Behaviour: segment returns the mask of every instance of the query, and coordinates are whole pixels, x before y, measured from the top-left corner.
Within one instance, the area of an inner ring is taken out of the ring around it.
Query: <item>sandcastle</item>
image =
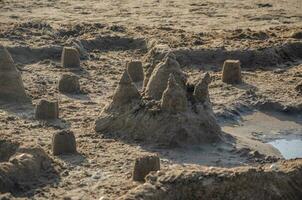
[[[56,101],[51,101],[43,99],[36,105],[35,110],[35,118],[38,119],[45,120],[58,119],[59,117],[59,109],[58,102]]]
[[[61,131],[54,133],[52,141],[52,149],[53,155],[59,155],[64,154],[75,153],[77,152],[76,147],[76,140],[73,132],[69,130],[65,130]]]
[[[77,49],[72,47],[64,47],[62,53],[61,59],[62,67],[67,68],[79,68],[80,66],[80,55]]]
[[[233,84],[237,84],[242,82],[241,71],[240,61],[238,60],[226,60],[223,65],[222,74],[222,81],[226,83]]]
[[[144,181],[145,177],[151,172],[160,170],[160,160],[158,156],[154,155],[145,155],[147,156],[143,156],[136,159],[135,162],[133,173],[133,180],[136,181]]]
[[[58,90],[63,93],[66,93],[75,94],[80,92],[80,85],[78,76],[77,76],[70,74],[63,74],[60,79],[58,85]]]
[[[95,130],[106,135],[148,143],[167,146],[179,146],[215,142],[219,141],[221,137],[221,130],[217,122],[211,107],[208,92],[208,86],[210,79],[209,75],[203,75],[198,83],[194,87],[194,91],[188,90],[186,84],[187,80],[178,63],[172,53],[167,53],[163,60],[156,65],[145,88],[140,92],[132,82],[127,71],[124,72],[114,94],[112,101],[103,110],[99,118],[95,124]]]
[[[23,83],[20,73],[16,67],[12,58],[8,51],[7,52],[6,48],[1,45],[0,46],[0,100],[8,102],[30,102],[30,99],[26,94]]]

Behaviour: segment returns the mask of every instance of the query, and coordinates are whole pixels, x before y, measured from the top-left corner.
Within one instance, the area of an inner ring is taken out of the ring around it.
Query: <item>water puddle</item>
[[[267,113],[256,111],[251,114],[243,116],[241,121],[237,123],[233,124],[222,124],[222,130],[225,132],[238,137],[251,139],[252,140],[256,140],[264,144],[268,144],[272,145],[276,149],[278,149],[282,156],[286,159],[298,158],[302,158],[302,120],[301,116],[291,116],[280,113]]]
[[[280,151],[280,152],[285,159],[291,159],[298,158],[302,158],[302,139],[280,139],[269,142],[268,144],[270,144]]]
[[[266,113],[258,111],[253,113],[242,117],[242,121],[237,124],[231,124],[222,125],[223,131],[230,133],[239,134],[243,136],[254,136],[264,140],[268,139],[269,141],[272,136],[272,139],[279,135],[284,135],[297,134],[302,136],[302,119],[299,117],[288,116],[283,114],[277,113]]]

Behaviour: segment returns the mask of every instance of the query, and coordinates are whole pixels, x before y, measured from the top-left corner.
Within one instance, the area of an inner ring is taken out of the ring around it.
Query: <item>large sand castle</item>
[[[150,143],[161,145],[176,146],[216,142],[220,140],[221,130],[216,120],[210,105],[208,90],[208,85],[210,82],[210,78],[208,74],[201,76],[193,91],[188,90],[186,84],[186,75],[181,69],[173,54],[169,53],[155,66],[144,91],[140,93],[129,77],[127,70],[124,72],[114,94],[112,101],[105,107],[95,125],[95,131],[108,135],[116,135],[120,137]]]

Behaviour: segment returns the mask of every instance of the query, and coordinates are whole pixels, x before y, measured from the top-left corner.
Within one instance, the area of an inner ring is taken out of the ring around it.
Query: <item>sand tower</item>
[[[39,120],[54,120],[59,118],[59,108],[58,101],[53,101],[42,99],[42,101],[41,99],[37,105],[36,104],[35,111],[35,118]]]
[[[67,68],[79,68],[80,66],[80,55],[77,49],[72,47],[64,47],[62,53],[61,59],[62,67]]]
[[[79,77],[75,75],[69,74],[63,74],[60,79],[58,85],[58,90],[63,93],[75,94],[80,93],[80,88]]]
[[[186,76],[173,56],[168,53],[154,68],[144,92],[140,93],[130,79],[128,73],[124,72],[110,104],[105,107],[99,117],[95,124],[95,130],[103,134],[128,140],[132,140],[166,146],[178,146],[216,142],[220,140],[221,130],[217,122],[211,107],[208,93],[209,75],[203,76],[195,87],[194,92],[186,89]],[[194,98],[188,98],[194,96]]]
[[[132,103],[130,102],[136,102],[140,101],[141,97],[139,92],[138,90],[131,80],[127,70],[126,68],[124,72],[122,75],[118,85],[116,89],[111,103],[108,108],[109,109],[118,109],[123,108],[128,105]]]
[[[242,82],[241,74],[241,70],[240,61],[238,60],[226,60],[224,63],[222,71],[222,81],[226,83],[233,84],[237,84]]]
[[[54,133],[52,140],[52,149],[53,155],[70,154],[75,153],[77,152],[76,147],[76,141],[75,136],[73,132],[69,130],[62,130],[55,133]]]
[[[166,111],[173,112],[177,113],[178,112],[186,111],[187,107],[187,100],[185,92],[176,82],[174,77],[171,73],[170,76],[168,80],[167,87],[163,93],[162,95],[161,102],[161,109],[165,110]]]
[[[30,102],[29,98],[26,94],[23,83],[20,73],[16,67],[12,58],[8,51],[7,52],[6,48],[1,45],[0,46],[0,100],[10,102]]]
[[[178,85],[184,89],[185,89],[185,79],[186,79],[185,75],[181,70],[179,63],[175,60],[172,54],[167,54],[167,55],[164,59],[164,61],[160,63],[156,66],[151,74],[150,78],[145,90],[146,95],[156,100],[160,100],[162,96],[163,91],[166,89],[168,81],[170,74],[172,74],[176,81]]]
[[[138,61],[132,61],[128,63],[127,62],[127,67],[128,73],[130,77],[133,82],[142,82],[144,79],[144,73],[142,65],[142,62]]]
[[[136,159],[135,162],[133,173],[133,180],[136,181],[144,181],[146,176],[147,175],[151,172],[160,170],[160,160],[158,156],[154,155],[144,155],[146,156],[142,156]]]

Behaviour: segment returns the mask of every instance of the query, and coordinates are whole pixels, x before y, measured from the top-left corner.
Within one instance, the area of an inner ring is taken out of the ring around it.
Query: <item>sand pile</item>
[[[179,86],[184,90],[185,90],[186,78],[185,74],[182,72],[179,64],[176,60],[174,54],[168,53],[163,62],[159,63],[154,69],[150,77],[145,90],[146,95],[157,100],[159,100],[162,96],[163,91],[167,88],[167,85],[170,74],[173,74],[174,77]]]
[[[223,65],[222,74],[222,81],[226,83],[233,84],[237,84],[242,82],[241,71],[240,61],[238,60],[226,60]]]
[[[21,185],[31,184],[33,181],[38,179],[42,173],[51,167],[51,160],[43,150],[39,147],[21,147],[15,151],[17,152],[11,156],[7,162],[0,162],[0,193],[5,192],[13,192],[14,190],[18,190]]]
[[[62,67],[67,68],[79,68],[80,66],[80,55],[77,49],[72,47],[64,47],[62,53],[61,59]]]
[[[110,110],[122,110],[126,107],[133,102],[135,103],[140,102],[141,97],[139,92],[136,87],[131,80],[131,79],[127,71],[128,70],[125,70],[115,91],[112,102],[111,103],[108,107],[107,109]]]
[[[271,200],[286,199],[300,200],[302,196],[302,159],[296,160],[282,161],[274,164],[264,165],[260,165],[256,167],[240,167],[227,169],[225,168],[201,167],[184,170],[182,167],[164,170],[157,173],[151,174],[146,177],[147,182],[139,186],[120,199],[134,200],[143,199],[153,200],[162,199],[168,200],[177,199],[198,199],[202,200],[213,199],[238,200],[245,199]]]
[[[54,133],[52,140],[52,149],[53,155],[70,154],[75,153],[77,152],[76,147],[76,140],[73,132],[69,130],[64,130],[62,131],[61,131]]]
[[[79,77],[75,75],[69,74],[63,74],[60,79],[58,85],[58,90],[63,93],[75,94],[80,93],[80,88]]]
[[[0,100],[10,102],[29,102],[30,100],[25,91],[20,73],[16,67],[12,58],[8,51],[7,52],[6,48],[1,45],[0,46]]]
[[[8,161],[11,156],[15,153],[18,147],[18,144],[12,142],[7,140],[0,140],[0,162]]]
[[[152,73],[146,87],[142,93],[139,92],[129,77],[127,70],[123,74],[110,104],[105,107],[95,125],[95,130],[106,135],[122,137],[122,138],[168,146],[180,146],[188,144],[196,144],[214,142],[219,141],[221,130],[215,118],[209,101],[208,92],[209,76],[203,76],[195,87],[194,93],[186,88],[186,76],[181,69],[173,54],[168,53],[161,62],[157,64]]]
[[[35,117],[36,119],[45,120],[49,120],[58,119],[59,117],[59,108],[58,101],[53,101],[42,99],[42,101],[41,99],[37,105],[36,104],[35,111]]]
[[[152,47],[150,51],[148,52],[144,58],[145,65],[146,69],[146,73],[144,81],[144,86],[148,85],[149,79],[156,65],[162,61],[163,59],[171,50],[169,46],[164,44],[154,44],[150,46]]]
[[[147,175],[151,172],[160,170],[160,160],[158,156],[154,155],[145,155],[147,156],[143,156],[136,159],[135,162],[133,173],[133,180],[136,181],[144,181],[146,176]]]

